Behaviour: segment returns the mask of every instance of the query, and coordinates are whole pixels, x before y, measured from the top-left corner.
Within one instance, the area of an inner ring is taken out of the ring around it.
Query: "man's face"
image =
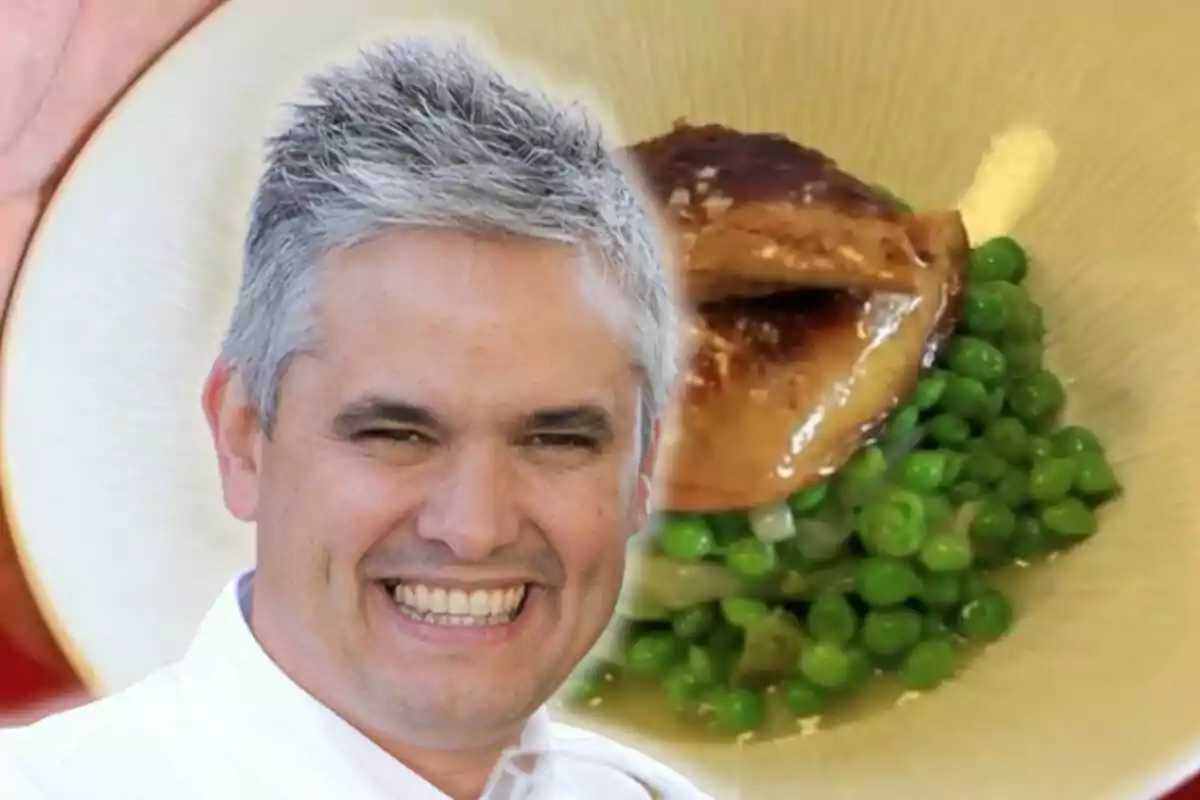
[[[297,357],[285,372],[276,424],[268,439],[247,421],[254,415],[223,390],[228,444],[218,434],[227,503],[237,516],[257,522],[258,556],[252,625],[269,652],[301,684],[368,732],[434,748],[479,746],[511,734],[552,694],[606,628],[620,588],[627,539],[644,522],[644,466],[652,461],[640,446],[640,379],[633,367],[632,306],[577,248],[528,240],[486,240],[448,232],[396,231],[327,259],[319,309],[320,345],[315,355]]]

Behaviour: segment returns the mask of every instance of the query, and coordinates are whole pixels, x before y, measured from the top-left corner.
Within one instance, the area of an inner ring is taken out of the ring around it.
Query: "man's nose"
[[[418,534],[425,539],[445,543],[460,561],[484,561],[496,551],[516,541],[519,524],[513,500],[511,466],[507,462],[507,455],[501,447],[481,444],[466,446],[449,458],[445,469],[436,477],[417,522]]]

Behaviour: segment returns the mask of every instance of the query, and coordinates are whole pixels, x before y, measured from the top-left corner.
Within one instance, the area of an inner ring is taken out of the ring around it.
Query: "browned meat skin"
[[[660,493],[667,509],[705,511],[750,507],[783,498],[841,465],[912,386],[940,339],[953,328],[968,244],[958,213],[907,216],[893,211],[888,200],[838,169],[825,156],[773,135],[743,134],[713,125],[701,128],[677,127],[673,133],[631,148],[656,195],[664,201],[683,241],[684,286],[699,307],[693,321],[693,358],[674,413],[664,427],[660,466]],[[711,229],[763,234],[751,247],[794,246],[793,264],[741,257],[727,238],[722,257],[698,258],[694,245]],[[823,243],[847,243],[858,256],[839,263]],[[744,221],[718,228],[722,220],[745,208]],[[774,238],[781,230],[806,230],[811,235]]]
[[[850,215],[899,218],[890,202],[865,183],[837,168],[835,162],[816,150],[804,147],[779,134],[765,133],[743,133],[721,125],[693,126],[679,120],[670,133],[638,143],[629,149],[649,180],[649,189],[665,204],[671,205],[671,197],[678,189],[694,187],[697,181],[707,181],[713,195],[729,199],[730,204],[782,201],[792,204],[827,203]]]
[[[681,281],[686,295],[695,302],[706,302],[734,295],[754,296],[773,293],[781,286],[849,287],[900,292],[914,292],[920,263],[897,213],[873,190],[839,169],[826,156],[774,134],[745,134],[720,126],[689,127],[681,124],[671,133],[630,148],[636,163],[650,179],[650,189],[664,205],[677,236],[676,253],[688,264]]]

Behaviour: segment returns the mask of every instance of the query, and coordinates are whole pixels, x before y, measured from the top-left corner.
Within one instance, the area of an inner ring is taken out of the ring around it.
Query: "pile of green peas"
[[[573,685],[574,698],[595,703],[626,681],[656,684],[672,712],[735,734],[760,730],[775,704],[796,718],[817,717],[882,674],[915,691],[931,690],[952,677],[971,648],[1001,639],[1014,624],[1013,602],[992,584],[994,571],[1026,564],[1089,539],[1097,530],[1097,510],[1120,493],[1118,481],[1097,436],[1085,428],[1060,422],[1067,396],[1062,380],[1043,363],[1045,329],[1042,310],[1023,286],[1030,262],[1013,238],[999,236],[972,249],[960,322],[933,365],[883,426],[877,438],[833,476],[769,508],[706,515],[669,513],[658,518],[654,544],[658,556],[678,562],[720,564],[743,580],[747,592],[677,609],[656,619],[630,620],[619,659],[594,664]]]

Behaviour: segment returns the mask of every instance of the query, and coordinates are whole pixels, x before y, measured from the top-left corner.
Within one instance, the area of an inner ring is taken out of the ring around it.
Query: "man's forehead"
[[[435,365],[450,373],[465,360],[478,359],[481,370],[502,358],[513,379],[546,384],[509,388],[509,394],[552,395],[562,392],[560,377],[579,381],[578,389],[589,396],[640,377],[635,304],[614,280],[601,255],[590,247],[519,237],[481,236],[453,231],[397,229],[345,250],[330,254],[323,267],[324,297],[317,302],[323,337],[337,359],[348,358],[347,370],[381,374],[356,376],[373,384],[408,365],[398,362],[425,351],[459,363]],[[386,386],[360,386],[373,392]],[[479,380],[498,377],[480,373]]]
[[[533,327],[540,321],[550,326],[594,320],[602,322],[615,343],[630,346],[636,356],[638,308],[630,294],[618,285],[613,269],[597,247],[510,235],[484,235],[450,229],[396,228],[350,248],[332,252],[325,258],[322,280],[332,312],[353,316],[390,302],[403,307],[406,314],[448,320],[463,314],[483,324],[490,318],[510,316],[515,308]],[[586,309],[588,318],[578,316]]]

